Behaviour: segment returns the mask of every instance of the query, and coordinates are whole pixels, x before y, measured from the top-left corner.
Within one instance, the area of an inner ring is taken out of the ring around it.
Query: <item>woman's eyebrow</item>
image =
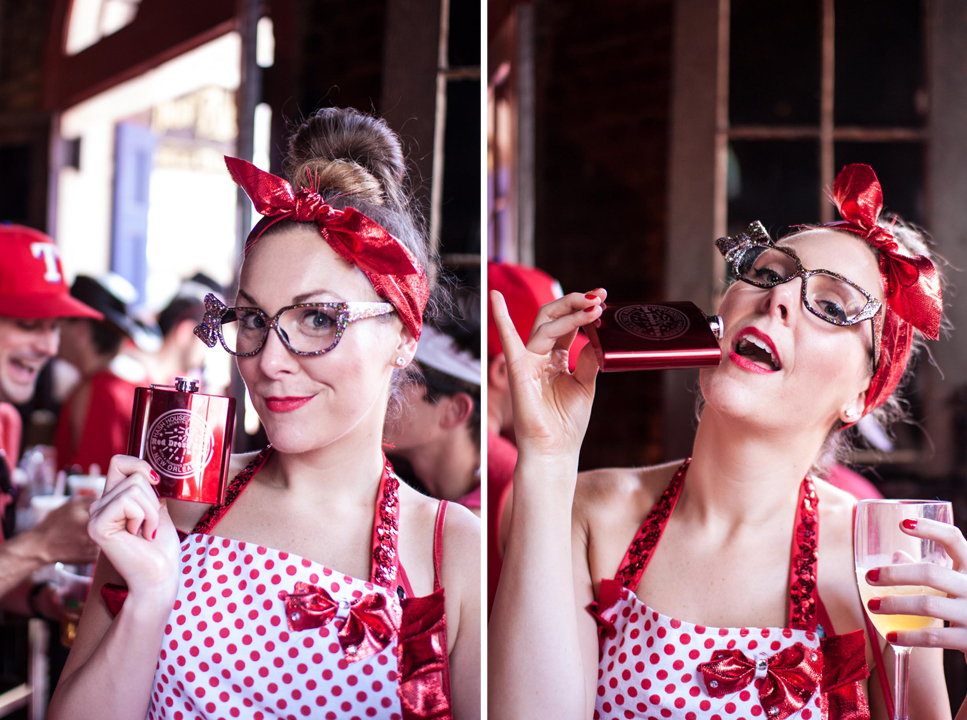
[[[300,294],[294,297],[292,304],[300,304],[304,303],[311,298],[318,295],[328,294],[333,295],[331,291],[320,289],[313,291]]]
[[[250,295],[243,289],[239,288],[238,291],[238,295],[244,297],[248,302],[252,303],[253,306],[258,307],[258,302]]]

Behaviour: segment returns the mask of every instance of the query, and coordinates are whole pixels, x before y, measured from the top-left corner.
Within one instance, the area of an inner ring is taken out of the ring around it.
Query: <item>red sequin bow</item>
[[[834,181],[833,200],[844,220],[822,226],[853,233],[861,237],[878,251],[880,270],[884,283],[889,312],[884,313],[880,354],[881,362],[867,392],[864,414],[871,412],[887,400],[900,382],[909,357],[915,328],[931,339],[938,339],[943,304],[939,276],[933,263],[922,255],[907,256],[901,252],[892,232],[876,224],[883,207],[882,188],[872,168],[861,163],[845,166]]]
[[[281,221],[316,222],[323,238],[346,261],[360,268],[373,285],[376,292],[394,305],[402,321],[416,338],[420,336],[423,314],[429,295],[428,283],[425,271],[411,251],[378,223],[353,208],[335,209],[316,192],[304,188],[296,192],[286,180],[266,172],[243,160],[226,156],[225,161],[232,178],[246,193],[263,217],[247,237],[245,248],[246,255],[266,229]]]
[[[303,582],[296,582],[294,592],[280,591],[279,597],[284,601],[289,629],[294,632],[322,627],[337,619],[342,619],[342,625],[338,631],[338,641],[348,661],[358,661],[376,654],[384,649],[398,633],[401,625],[402,613],[398,604],[388,602],[384,593],[372,592],[352,601],[345,600],[335,601],[325,589]]]
[[[739,691],[756,681],[760,702],[769,720],[783,720],[803,708],[819,686],[822,662],[817,651],[797,643],[769,657],[760,657],[752,661],[740,650],[717,650],[710,661],[699,665],[710,697],[721,698]]]

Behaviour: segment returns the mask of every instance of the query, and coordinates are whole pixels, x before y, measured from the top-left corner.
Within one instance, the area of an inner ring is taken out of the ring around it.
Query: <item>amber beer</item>
[[[692,302],[641,303],[608,301],[604,305],[601,317],[584,329],[594,350],[602,372],[708,367],[720,364],[722,353],[719,343],[723,330],[722,319],[718,316],[707,316]]]
[[[213,504],[224,504],[227,475],[231,451],[235,412],[235,398],[198,393],[198,380],[178,377],[175,386],[153,385],[136,389],[127,454],[146,460],[160,477],[157,489],[161,497]]]

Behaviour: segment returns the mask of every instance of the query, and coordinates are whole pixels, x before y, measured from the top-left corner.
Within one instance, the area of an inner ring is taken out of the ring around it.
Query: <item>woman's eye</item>
[[[753,276],[757,281],[769,283],[778,283],[783,279],[781,274],[770,268],[765,267],[761,268],[755,268],[753,271]]]
[[[312,329],[323,329],[327,328],[333,323],[333,319],[327,314],[320,310],[312,310],[305,313],[302,320],[303,324]]]
[[[265,327],[265,321],[263,317],[260,313],[250,311],[238,310],[236,312],[240,326],[246,329],[261,329]]]
[[[839,303],[834,300],[827,299],[819,301],[820,307],[827,316],[837,320],[845,322],[848,318],[844,308]]]

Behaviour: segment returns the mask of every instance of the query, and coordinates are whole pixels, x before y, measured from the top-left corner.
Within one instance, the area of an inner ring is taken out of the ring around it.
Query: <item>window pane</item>
[[[735,141],[730,144],[729,160],[728,211],[728,231],[730,235],[743,231],[751,221],[760,220],[775,240],[788,233],[790,225],[818,222],[819,180],[818,142],[811,141]]]
[[[816,1],[794,2],[776,2],[772,0],[733,0],[731,7],[729,84],[729,115],[731,124],[819,125],[820,57],[820,3]]]
[[[899,126],[920,126],[924,123],[927,107],[923,60],[922,3],[916,0],[851,0],[835,4],[835,98],[834,115],[836,125]]]
[[[449,22],[448,59],[450,67],[479,66],[480,62],[481,17],[479,3],[462,0],[449,0]]]
[[[841,142],[835,145],[834,159],[837,172],[849,163],[862,163],[872,166],[883,187],[885,211],[899,214],[905,221],[917,224],[925,224],[924,169],[924,147],[916,142],[892,143]]]
[[[449,81],[447,88],[447,102],[442,203],[441,253],[480,253],[480,172],[480,94],[481,88],[479,80]]]

